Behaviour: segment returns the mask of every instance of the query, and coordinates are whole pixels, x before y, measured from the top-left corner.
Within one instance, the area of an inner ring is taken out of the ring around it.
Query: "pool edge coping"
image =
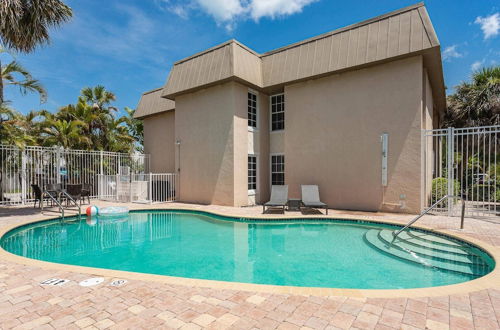
[[[57,263],[28,258],[13,254],[0,247],[0,259],[27,266],[33,266],[48,270],[53,270],[78,273],[111,278],[123,278],[131,280],[146,281],[185,286],[193,286],[216,289],[237,290],[266,293],[323,296],[340,296],[356,298],[406,298],[429,297],[467,293],[490,288],[500,285],[500,248],[489,244],[481,240],[448,230],[438,229],[423,225],[417,225],[412,227],[451,237],[479,247],[491,256],[495,263],[495,268],[485,276],[466,282],[449,285],[423,288],[405,289],[347,289],[331,288],[284,286],[265,284],[259,284],[199,279],[142,273]],[[184,211],[192,211],[239,219],[256,220],[288,220],[308,219],[320,221],[325,219],[332,220],[356,220],[401,226],[403,225],[393,220],[368,216],[343,215],[331,216],[322,215],[320,219],[319,215],[288,216],[284,215],[274,218],[262,216],[244,216],[210,210],[204,210],[197,208],[174,206],[176,207],[134,209],[130,211],[160,211],[164,210],[173,211],[179,210]],[[23,226],[38,222],[55,220],[61,217],[51,217],[44,219],[31,219],[22,221],[18,223],[0,227],[0,239],[10,231]]]

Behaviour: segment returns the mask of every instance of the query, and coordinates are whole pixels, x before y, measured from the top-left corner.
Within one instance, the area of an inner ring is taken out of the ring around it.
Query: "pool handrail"
[[[81,207],[78,203],[78,202],[73,199],[65,190],[62,190],[61,193],[69,200],[78,208],[78,214],[80,217],[81,213]],[[64,216],[63,217],[64,219]]]
[[[61,220],[64,220],[65,216],[65,209],[56,197],[55,199],[52,194],[47,191],[45,191],[45,195],[51,199],[58,207],[61,213]],[[81,207],[66,191],[62,190],[58,192],[63,195],[75,205],[78,209],[78,215],[80,218],[81,214]],[[41,208],[42,214],[43,212],[43,198],[42,196]]]
[[[446,199],[454,198],[459,199],[462,201],[461,215],[461,220],[460,229],[464,229],[464,225],[465,203],[465,199],[460,196],[448,195],[446,195],[440,199],[428,208],[423,211],[417,216],[409,222],[402,228],[396,232],[393,232],[393,241],[396,239],[399,234],[408,228],[438,205],[443,201]]]

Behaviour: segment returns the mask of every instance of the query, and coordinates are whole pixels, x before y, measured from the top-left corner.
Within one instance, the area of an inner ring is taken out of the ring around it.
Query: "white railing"
[[[144,174],[120,175],[98,175],[98,183],[99,191],[98,198],[102,200],[106,200],[124,202],[147,203],[152,203],[171,202],[177,200],[178,188],[178,175],[174,173],[148,173]]]
[[[86,184],[90,189],[90,198],[97,198],[99,189],[97,175],[111,175],[149,172],[150,156],[143,154],[131,154],[97,151],[89,151],[68,149],[30,146],[23,149],[12,146],[0,145],[0,205],[22,204],[32,202],[33,198],[31,185],[36,184],[43,189],[49,184],[60,184],[64,189],[67,184]]]

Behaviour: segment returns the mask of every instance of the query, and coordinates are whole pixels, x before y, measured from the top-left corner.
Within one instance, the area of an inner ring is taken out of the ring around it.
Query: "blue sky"
[[[353,0],[347,1],[325,0],[107,0],[66,0],[75,12],[71,22],[52,32],[52,44],[37,49],[35,53],[15,56],[48,89],[49,97],[47,103],[41,105],[36,95],[21,96],[16,88],[6,88],[6,99],[11,100],[14,108],[24,113],[30,110],[46,109],[54,112],[58,107],[75,102],[82,87],[101,84],[117,95],[117,107],[135,107],[142,92],[162,86],[165,82],[173,62],[232,38],[236,39],[258,52],[264,52],[416,3],[409,0]],[[459,82],[468,78],[474,68],[500,63],[500,3],[496,0],[432,0],[425,3],[439,38],[443,52],[445,81],[449,92]],[[9,58],[3,55],[3,62]]]

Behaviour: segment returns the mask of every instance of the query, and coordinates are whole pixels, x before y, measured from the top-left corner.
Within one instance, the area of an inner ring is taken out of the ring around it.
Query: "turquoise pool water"
[[[397,229],[391,226],[362,222],[338,220],[306,221],[245,221],[191,211],[178,211],[156,210],[132,212],[126,217],[115,219],[85,219],[61,222],[56,220],[35,223],[11,230],[1,240],[1,246],[7,251],[25,257],[59,263],[201,279],[294,286],[378,289],[413,288],[453,284],[471,280],[487,273],[493,269],[494,263],[488,255],[466,245],[460,246],[463,251],[468,251],[482,262],[481,273],[469,274],[430,267],[385,253],[367,242],[366,235],[369,230]]]

